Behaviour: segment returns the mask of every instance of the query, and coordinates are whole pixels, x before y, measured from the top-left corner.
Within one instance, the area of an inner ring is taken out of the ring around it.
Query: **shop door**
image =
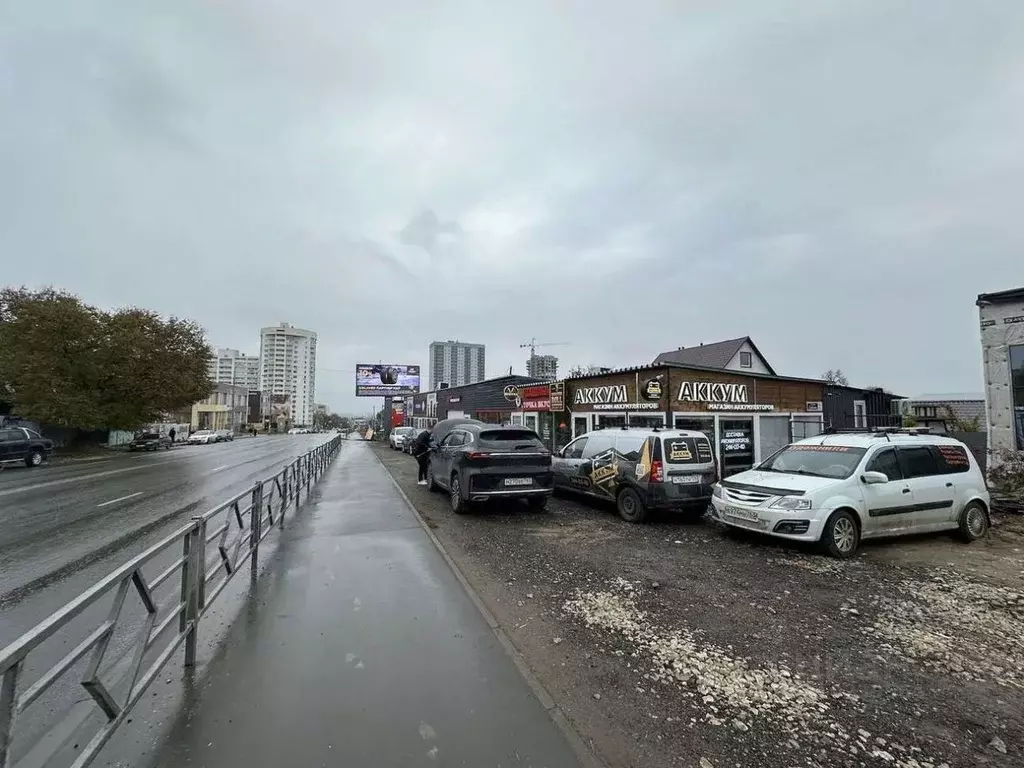
[[[590,419],[589,415],[584,416],[573,416],[573,437],[577,437],[590,431]]]
[[[538,424],[538,413],[526,413],[522,415],[523,421],[525,427],[533,431],[539,435],[540,434]]]
[[[753,418],[724,418],[720,418],[720,448],[719,453],[722,476],[726,477],[750,469],[754,464]]]

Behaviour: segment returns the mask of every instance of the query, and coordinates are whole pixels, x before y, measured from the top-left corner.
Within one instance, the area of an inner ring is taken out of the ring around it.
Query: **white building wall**
[[[315,332],[297,328],[286,323],[277,326],[262,328],[259,379],[259,387],[265,394],[290,396],[292,422],[296,425],[311,425],[315,404],[315,381],[317,336]]]
[[[244,354],[238,350],[226,348],[218,348],[209,362],[209,377],[216,383],[228,384],[245,387],[254,390],[259,389],[259,372],[260,364],[259,357]]]
[[[726,366],[726,370],[730,370],[739,372],[771,375],[771,372],[761,357],[749,342],[745,342],[733,357]],[[751,367],[747,368],[742,367],[740,363],[741,354],[745,352],[751,353]]]
[[[1024,300],[979,306],[979,311],[986,404],[986,418],[989,436],[989,450],[1004,449],[1015,450],[1024,446],[1017,446],[1014,437],[1014,416],[1009,355],[1009,346],[1024,345]]]

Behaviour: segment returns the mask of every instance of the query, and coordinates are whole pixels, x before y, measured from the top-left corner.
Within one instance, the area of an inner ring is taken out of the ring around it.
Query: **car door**
[[[616,478],[616,464],[614,454],[614,448],[615,438],[613,433],[594,432],[590,434],[584,450],[578,476],[585,479],[587,492],[597,497],[606,499],[614,498],[617,485]]]
[[[912,524],[915,528],[940,526],[950,520],[954,503],[954,485],[945,475],[940,472],[937,460],[931,446],[925,445],[901,446],[897,449],[902,470],[912,491],[914,507]]]
[[[443,439],[436,452],[431,458],[433,465],[435,481],[447,488],[451,472],[452,464],[456,452],[464,444],[465,434],[462,430],[453,430]]]
[[[18,428],[8,429],[9,434],[7,444],[7,452],[5,459],[9,461],[18,460],[23,460],[27,458],[30,444],[27,433],[24,429]]]
[[[580,485],[579,481],[574,481],[573,478],[578,476],[583,453],[587,440],[587,436],[581,436],[572,441],[557,455],[552,458],[552,469],[554,473],[554,483],[556,487],[572,490],[585,490]]]
[[[878,449],[867,460],[864,471],[882,472],[890,479],[885,484],[875,484],[859,483],[863,494],[867,516],[863,523],[863,536],[878,535],[889,531],[894,532],[910,525],[915,511],[913,494],[909,484],[904,478],[902,468],[894,446],[888,445]]]
[[[17,436],[17,431],[12,429],[0,429],[0,462],[12,461],[15,457],[10,454],[16,444]]]

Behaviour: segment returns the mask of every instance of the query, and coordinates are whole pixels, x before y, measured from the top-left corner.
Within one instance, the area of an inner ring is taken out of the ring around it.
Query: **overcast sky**
[[[353,398],[354,366],[367,360],[426,364],[430,340],[454,338],[487,344],[488,375],[524,370],[526,340],[572,342],[552,349],[564,363],[620,366],[649,361],[666,349],[750,334],[779,373],[811,377],[840,366],[855,384],[884,386],[904,394],[982,389],[976,294],[1024,285],[1024,3],[1013,0],[642,2],[522,0],[512,2],[178,0],[172,3],[13,1],[0,5],[0,275],[5,283],[56,284],[102,306],[136,304],[200,321],[213,344],[258,352],[258,328],[286,321],[319,333],[318,399],[341,411],[364,411],[376,403]]]

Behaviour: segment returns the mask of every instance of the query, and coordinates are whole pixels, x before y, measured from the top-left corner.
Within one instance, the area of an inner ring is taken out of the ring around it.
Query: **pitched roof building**
[[[732,339],[688,348],[684,347],[661,353],[653,361],[654,365],[667,364],[690,365],[722,370],[776,375],[774,370],[760,352],[749,336]]]

